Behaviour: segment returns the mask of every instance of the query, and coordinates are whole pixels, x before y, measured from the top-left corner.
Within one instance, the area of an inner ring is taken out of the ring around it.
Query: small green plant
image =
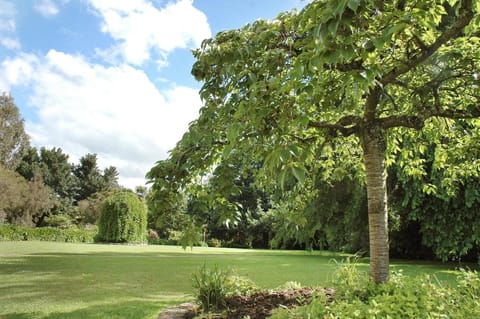
[[[286,282],[278,287],[277,286],[277,290],[292,290],[301,289],[302,287],[301,283],[294,281],[288,281]]]
[[[219,269],[217,265],[210,269],[204,264],[192,277],[192,283],[194,290],[194,294],[197,300],[201,305],[204,311],[208,312],[212,310],[217,310],[225,308],[225,299],[227,292],[227,286],[228,272],[224,270]]]
[[[374,285],[366,273],[361,271],[358,266],[358,257],[354,256],[355,257],[349,257],[339,262],[334,260],[337,266],[335,271],[333,272],[331,280],[331,285],[336,288],[336,292],[337,298],[341,297],[347,299],[355,297],[364,300],[367,298],[371,286]]]
[[[259,288],[253,281],[246,277],[237,275],[229,275],[226,280],[227,294],[229,296],[234,295],[238,295],[249,296],[258,291],[259,291]]]

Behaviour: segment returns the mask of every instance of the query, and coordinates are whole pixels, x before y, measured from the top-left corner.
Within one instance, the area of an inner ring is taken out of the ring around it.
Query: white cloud
[[[2,0],[0,0],[0,31],[7,31],[11,32],[15,31],[16,27],[15,26],[15,22],[14,18],[16,13],[16,8],[14,4],[8,1]]]
[[[37,57],[33,54],[29,54],[21,53],[17,57],[13,58],[8,58],[0,63],[0,92],[7,92],[11,90],[11,86],[25,85],[29,84],[33,76],[34,70],[39,61]]]
[[[179,0],[172,3],[168,3],[166,7],[158,9],[152,3],[145,0],[131,0],[127,1],[109,0],[89,0],[92,7],[103,19],[102,32],[109,34],[112,38],[118,42],[115,46],[105,51],[98,51],[111,56],[108,60],[121,56],[124,61],[131,64],[140,65],[153,58],[159,66],[165,65],[168,54],[177,48],[198,47],[203,39],[211,37],[211,31],[204,13],[193,7],[193,0]]]
[[[59,10],[56,4],[51,0],[41,0],[36,2],[33,8],[43,16],[45,17],[49,17],[57,15],[59,12]]]
[[[87,153],[98,153],[99,163],[104,166],[115,165],[120,173],[120,183],[128,187],[143,184],[143,177],[156,161],[165,158],[168,150],[172,148],[186,130],[189,122],[196,118],[201,104],[197,90],[185,87],[174,87],[164,93],[158,90],[143,71],[126,64],[110,67],[90,63],[83,57],[51,50],[43,57],[35,57],[31,55],[24,55],[17,58],[3,61],[1,68],[9,75],[2,80],[12,85],[18,85],[22,79],[28,81],[32,87],[31,103],[38,115],[38,122],[34,123],[27,121],[26,129],[34,145],[49,147],[61,147],[74,162]]]
[[[0,44],[8,49],[20,49],[20,43],[14,34],[16,30],[16,21],[15,23],[16,8],[14,4],[8,1],[0,0]]]
[[[0,44],[8,49],[20,49],[20,43],[17,38],[2,37],[0,40]]]

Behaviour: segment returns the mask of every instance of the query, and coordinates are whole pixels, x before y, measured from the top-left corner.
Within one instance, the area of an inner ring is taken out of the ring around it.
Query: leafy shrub
[[[199,271],[192,275],[192,283],[194,290],[194,294],[197,301],[201,304],[204,311],[208,312],[208,311],[221,309],[225,307],[225,299],[227,292],[227,283],[228,275],[227,271],[221,270],[216,266],[212,269],[208,269],[205,264],[198,270]]]
[[[208,239],[206,242],[209,248],[210,247],[215,247],[217,248],[222,247],[222,243],[221,240],[214,238],[210,238],[212,239]]]
[[[456,289],[457,295],[457,306],[460,306],[452,316],[452,318],[457,318],[461,319],[470,318],[480,318],[480,274],[476,271],[467,271],[462,269],[460,275],[457,276],[457,285]]]
[[[43,225],[51,227],[67,228],[71,228],[73,224],[72,219],[71,217],[65,214],[59,214],[57,215],[52,215],[45,218]]]
[[[74,228],[64,229],[49,227],[32,228],[5,224],[7,225],[0,225],[0,240],[5,241],[30,241],[34,240],[45,241],[68,242],[89,243],[94,242],[94,238],[97,232],[96,226],[89,228]]]
[[[192,281],[194,290],[194,294],[198,302],[201,304],[204,311],[208,312],[212,310],[220,310],[225,308],[225,298],[228,296],[249,296],[258,291],[259,291],[259,287],[251,280],[245,277],[234,274],[231,274],[231,271],[221,270],[215,265],[212,269],[208,269],[205,264],[192,276]]]
[[[288,281],[276,288],[278,290],[292,290],[301,289],[302,287],[301,283],[294,281]]]
[[[104,242],[127,243],[141,243],[145,241],[147,220],[147,211],[143,202],[133,193],[124,191],[116,193],[108,197],[102,205],[101,214],[99,222],[99,232],[96,240]]]
[[[251,280],[247,277],[235,275],[229,275],[226,280],[226,296],[234,295],[232,296],[238,295],[249,296],[258,291],[259,291],[259,287]]]
[[[334,281],[336,290],[334,302],[327,303],[325,297],[316,298],[309,305],[292,310],[279,309],[272,318],[384,318],[398,319],[403,318],[424,318],[431,319],[450,318],[467,319],[480,318],[480,275],[476,272],[462,271],[457,279],[458,285],[453,288],[441,285],[438,281],[427,275],[423,275],[415,278],[404,276],[401,272],[393,273],[388,283],[377,285],[370,280],[367,274],[354,270],[352,266],[348,265],[335,274]]]

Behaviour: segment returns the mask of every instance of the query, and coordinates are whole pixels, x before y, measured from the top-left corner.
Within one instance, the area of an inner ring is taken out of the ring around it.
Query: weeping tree
[[[240,29],[220,32],[213,38],[205,40],[193,53],[196,60],[191,73],[203,84],[200,94],[204,104],[199,116],[173,150],[168,160],[158,162],[147,175],[153,181],[153,192],[180,188],[222,161],[241,152],[263,163],[264,170],[277,178],[278,185],[282,185],[292,176],[302,183],[313,166],[322,166],[325,176],[332,176],[343,166],[358,165],[363,169],[357,174],[366,184],[367,189],[371,276],[376,283],[388,281],[389,260],[386,167],[391,141],[398,141],[406,129],[423,130],[425,126],[451,129],[447,121],[480,118],[480,17],[480,0],[387,1],[367,0],[320,0],[309,3],[299,12],[282,13],[273,21],[259,20]],[[468,164],[473,172],[479,173],[479,161],[473,161]]]

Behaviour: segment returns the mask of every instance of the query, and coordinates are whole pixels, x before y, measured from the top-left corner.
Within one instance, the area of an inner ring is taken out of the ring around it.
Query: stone
[[[159,314],[158,319],[191,319],[195,317],[198,313],[200,308],[200,306],[194,303],[182,303],[182,304],[172,307],[167,308],[165,309]]]

